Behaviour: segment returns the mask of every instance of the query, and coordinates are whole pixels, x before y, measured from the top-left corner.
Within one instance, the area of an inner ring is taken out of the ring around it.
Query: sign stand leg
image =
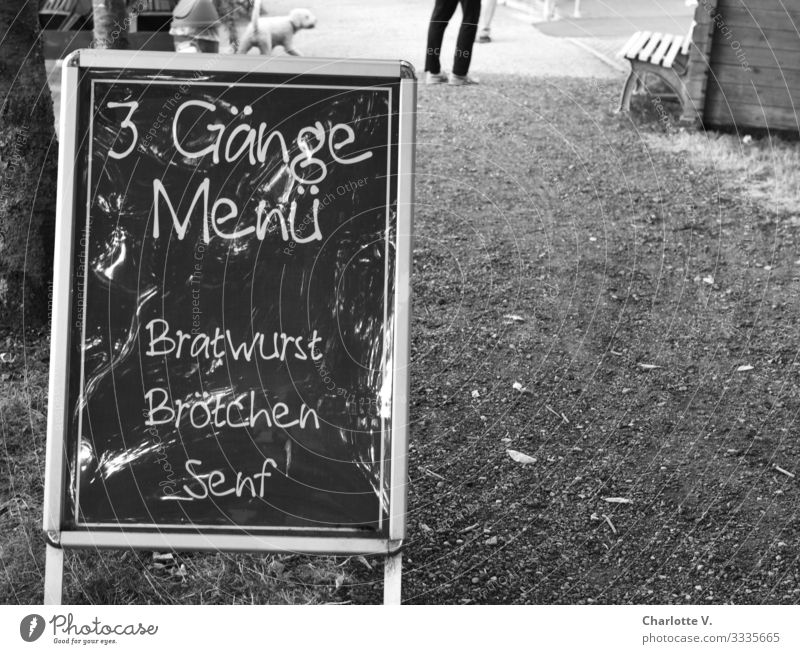
[[[396,554],[387,556],[384,563],[384,605],[400,605],[402,596],[401,586],[402,572],[402,552]]]
[[[62,605],[63,568],[64,556],[63,549],[51,545],[47,542],[46,549],[44,595],[43,605]]]

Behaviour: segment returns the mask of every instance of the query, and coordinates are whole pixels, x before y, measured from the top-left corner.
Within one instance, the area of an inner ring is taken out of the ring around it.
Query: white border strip
[[[61,527],[63,503],[65,465],[65,436],[67,429],[67,393],[69,385],[69,350],[72,279],[71,269],[74,238],[74,199],[75,181],[74,176],[77,128],[77,113],[78,67],[64,65],[62,69],[62,98],[59,125],[59,171],[56,206],[54,269],[53,283],[48,415],[47,422],[47,451],[45,469],[45,483],[43,517],[43,529],[47,532],[58,532]]]
[[[397,240],[395,266],[395,312],[393,366],[394,372],[392,408],[391,484],[389,528],[389,539],[400,540],[405,537],[405,522],[407,507],[407,478],[409,382],[411,301],[411,283],[413,212],[414,204],[414,161],[416,122],[416,81],[405,77],[400,84],[398,153],[397,196]]]
[[[101,68],[131,68],[161,71],[167,70],[248,73],[265,73],[305,75],[326,75],[399,78],[401,74],[401,64],[398,60],[342,59],[316,58],[312,57],[224,55],[220,54],[81,49],[77,51],[81,67]]]
[[[87,164],[85,220],[83,241],[85,242],[85,248],[83,260],[83,267],[81,317],[82,318],[81,331],[80,364],[78,402],[79,406],[78,421],[78,436],[75,453],[76,460],[75,471],[76,482],[74,487],[75,495],[74,520],[76,524],[80,523],[80,461],[83,443],[84,416],[88,411],[88,406],[85,402],[85,350],[88,307],[89,303],[88,294],[88,276],[90,245],[91,211],[95,190],[92,185],[93,177],[92,165],[93,157],[92,147],[93,143],[93,128],[95,120],[95,82],[93,79],[90,86],[89,109],[88,146]],[[77,218],[77,210],[75,216]]]
[[[149,532],[143,533],[129,532],[77,531],[62,532],[61,545],[65,548],[126,548],[160,550],[281,552],[296,552],[320,554],[383,554],[397,550],[401,545],[398,541],[370,538],[297,537],[291,536],[263,536],[251,534],[177,534],[170,532]]]

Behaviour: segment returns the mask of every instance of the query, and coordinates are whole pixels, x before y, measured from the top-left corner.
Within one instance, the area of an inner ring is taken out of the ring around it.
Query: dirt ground
[[[683,135],[661,118],[670,106],[645,99],[632,118],[613,114],[619,81],[493,76],[476,88],[424,87],[420,89],[412,334],[409,525],[404,562],[405,603],[648,604],[715,603],[796,603],[800,600],[798,486],[798,314],[800,211],[794,202],[776,202],[775,173],[739,171],[696,156],[724,139],[735,157],[797,155],[797,145],[703,134]],[[71,602],[177,602],[292,601],[291,590],[311,587],[317,601],[380,602],[381,571],[374,561],[192,555],[158,568],[150,559],[119,553],[70,556],[67,595]],[[46,352],[43,337],[29,334],[26,349],[16,337],[4,340],[0,501],[0,593],[6,602],[40,602],[43,546],[38,532],[46,405]],[[223,572],[233,580],[236,591],[220,591]],[[671,147],[680,141],[694,144],[687,150]],[[530,456],[519,463],[508,452]]]
[[[679,136],[648,100],[633,120],[612,114],[617,86],[609,83],[498,78],[493,85],[459,94],[443,88],[423,88],[419,131],[414,296],[410,505],[404,600],[413,603],[798,603],[798,407],[798,204],[776,209],[770,201],[753,202],[748,191],[757,181],[665,149]],[[765,141],[746,146],[733,135],[732,146],[778,152]],[[513,460],[507,450],[520,451],[536,460],[524,465]],[[376,600],[376,595],[353,588],[353,601]],[[700,150],[718,134],[690,136]]]

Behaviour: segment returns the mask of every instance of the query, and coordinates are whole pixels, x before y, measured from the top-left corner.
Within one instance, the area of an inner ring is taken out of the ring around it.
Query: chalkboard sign
[[[57,270],[55,274],[45,530],[64,547],[115,546],[389,553],[404,537],[410,248],[412,207],[415,81],[409,65],[393,62],[78,51],[63,64]]]

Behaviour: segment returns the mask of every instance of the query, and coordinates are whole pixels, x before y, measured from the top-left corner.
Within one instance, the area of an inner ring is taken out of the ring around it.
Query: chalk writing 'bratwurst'
[[[246,341],[236,342],[228,329],[223,331],[216,327],[213,336],[202,332],[187,333],[179,329],[172,334],[168,321],[161,319],[151,319],[146,326],[149,337],[149,345],[144,355],[152,357],[169,356],[178,359],[182,356],[212,358],[231,357],[234,361],[243,360],[248,361],[260,359],[265,361],[274,360],[283,362],[289,359],[319,361],[323,355],[316,349],[321,340],[316,330],[312,331],[311,337],[306,340],[304,336],[290,336],[282,332],[273,332],[269,335],[259,331],[254,332]]]

